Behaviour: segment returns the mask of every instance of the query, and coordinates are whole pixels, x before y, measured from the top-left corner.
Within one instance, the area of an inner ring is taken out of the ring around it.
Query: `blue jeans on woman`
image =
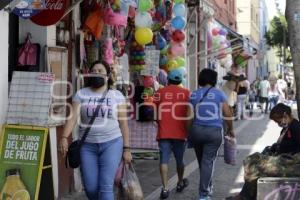
[[[200,174],[199,194],[200,198],[206,198],[211,195],[212,191],[212,178],[214,169],[214,165],[217,155],[219,149],[222,143],[223,137],[223,131],[221,127],[213,126],[209,126],[193,125],[191,129],[190,136],[191,141],[193,145],[197,158],[199,166]]]
[[[279,98],[279,96],[277,96],[273,95],[269,97],[269,101],[270,107],[269,109],[271,110],[275,105],[277,105]]]
[[[115,175],[122,157],[123,147],[123,138],[119,137],[110,141],[102,143],[84,143],[82,147],[80,152],[81,160],[81,168],[82,176],[84,187],[87,197],[91,200],[114,200],[113,186],[114,182]]]

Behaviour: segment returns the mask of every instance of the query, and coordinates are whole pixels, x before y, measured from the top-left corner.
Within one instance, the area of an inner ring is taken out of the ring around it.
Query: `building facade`
[[[260,13],[260,31],[261,29],[260,36],[260,40],[259,51],[258,55],[259,65],[257,69],[257,76],[259,77],[263,77],[268,76],[269,71],[268,66],[270,63],[268,58],[269,54],[268,51],[268,47],[266,43],[265,35],[267,31],[269,24],[268,10],[267,7],[266,2],[265,0],[261,0],[260,3],[260,8],[261,6]]]
[[[258,54],[259,47],[261,40],[261,18],[260,14],[262,10],[261,4],[261,0],[253,0],[249,1],[237,1],[237,32],[242,35],[245,39],[246,43],[245,47],[247,52],[253,57],[248,60],[248,64],[244,71],[247,75],[248,79],[250,82],[254,81],[257,75],[257,69],[259,65]]]
[[[220,22],[231,29],[231,30],[236,32],[237,31],[236,10],[236,0],[210,0],[210,1],[214,8],[215,12],[213,17]]]

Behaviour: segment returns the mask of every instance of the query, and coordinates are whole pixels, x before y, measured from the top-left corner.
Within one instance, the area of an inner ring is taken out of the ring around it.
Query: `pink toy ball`
[[[217,36],[219,33],[220,29],[218,28],[213,28],[212,30],[212,34],[213,36]]]

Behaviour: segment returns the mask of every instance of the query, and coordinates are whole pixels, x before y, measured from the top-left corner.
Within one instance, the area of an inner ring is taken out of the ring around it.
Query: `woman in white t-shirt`
[[[64,128],[64,132],[61,138],[59,149],[64,157],[68,149],[68,139],[77,121],[79,125],[79,137],[82,137],[93,115],[97,115],[92,125],[87,137],[80,150],[81,168],[83,183],[87,197],[91,200],[114,200],[113,188],[114,178],[122,157],[125,162],[131,162],[132,158],[129,145],[129,131],[127,121],[127,117],[125,97],[117,90],[110,89],[112,85],[111,70],[110,65],[97,61],[92,66],[88,80],[88,87],[82,89],[78,91],[73,98],[72,110],[71,115]],[[98,105],[100,106],[99,112],[94,113]]]

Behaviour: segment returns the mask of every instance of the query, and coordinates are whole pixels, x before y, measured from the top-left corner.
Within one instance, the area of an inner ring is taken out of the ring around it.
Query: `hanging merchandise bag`
[[[33,71],[38,70],[39,64],[40,45],[31,43],[30,38],[31,38],[31,34],[29,33],[26,38],[25,42],[21,47],[18,52],[18,66],[22,68],[26,68],[25,67],[33,69],[33,68],[36,69],[31,71]]]
[[[100,6],[97,6],[97,9],[95,11],[91,12],[89,16],[87,18],[85,22],[85,25],[90,31],[97,40],[100,40],[101,38],[104,26],[103,15],[103,8],[102,10]]]
[[[128,15],[123,15],[120,13],[114,12],[110,5],[110,3],[107,8],[105,10],[104,21],[105,24],[113,26],[121,26],[126,27],[127,25],[127,19]]]
[[[123,200],[143,200],[143,193],[137,176],[133,167],[132,163],[128,163],[130,164],[124,164],[123,171],[123,175],[121,181],[121,185],[119,197]]]

